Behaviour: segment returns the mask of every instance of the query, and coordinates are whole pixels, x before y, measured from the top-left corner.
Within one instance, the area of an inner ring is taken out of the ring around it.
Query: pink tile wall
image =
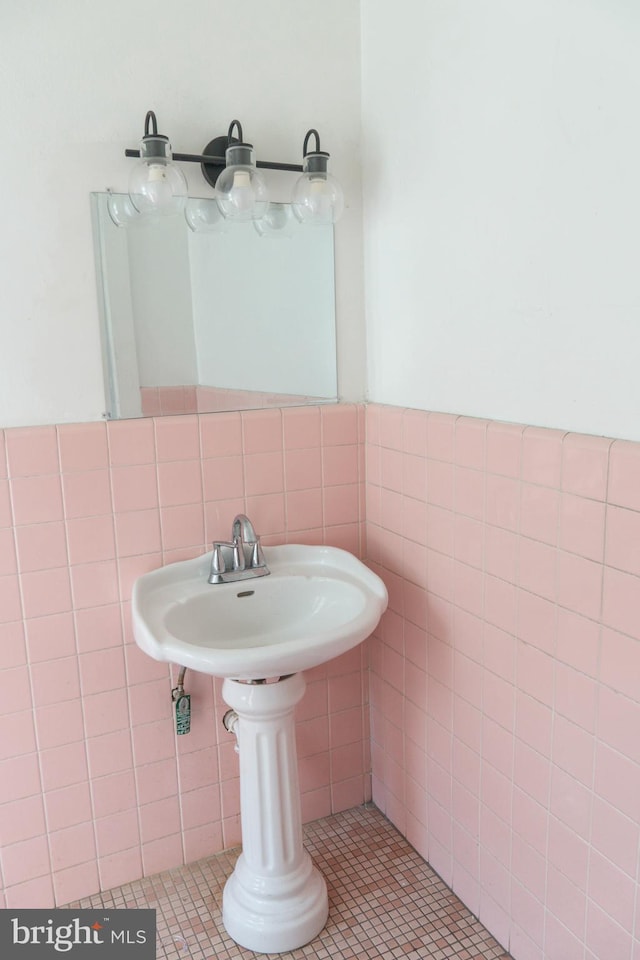
[[[359,553],[363,509],[363,409],[347,405],[0,430],[0,651],[2,732],[0,736],[0,906],[42,907],[61,903],[207,855],[239,841],[238,767],[233,738],[222,728],[220,684],[201,674],[186,674],[193,710],[192,734],[176,739],[172,728],[169,667],[142,655],[131,639],[129,599],[136,576],[159,565],[203,553],[212,539],[227,538],[235,512],[247,512],[266,542],[326,542]],[[369,728],[363,652],[359,649],[307,675],[308,691],[300,707],[298,731],[304,818],[310,819],[361,803],[369,796]]]
[[[389,585],[390,606],[370,647],[373,799],[518,960],[640,960],[640,444],[389,407],[367,408],[366,461],[367,557]]]

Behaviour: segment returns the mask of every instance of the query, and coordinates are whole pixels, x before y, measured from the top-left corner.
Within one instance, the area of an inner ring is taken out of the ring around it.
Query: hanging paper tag
[[[191,716],[190,695],[186,694],[182,694],[175,699],[175,714],[176,732],[178,736],[190,733],[190,718]]]

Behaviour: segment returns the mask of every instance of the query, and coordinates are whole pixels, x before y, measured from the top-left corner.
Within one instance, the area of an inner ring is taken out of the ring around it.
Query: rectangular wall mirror
[[[184,216],[133,219],[120,227],[112,217],[115,204],[126,204],[127,197],[106,193],[91,194],[106,390],[106,417],[115,419],[337,401],[333,227],[298,225],[286,204],[278,205],[279,228],[259,233],[253,222],[221,222],[214,231],[192,231]],[[213,221],[215,200],[191,200],[192,213]]]

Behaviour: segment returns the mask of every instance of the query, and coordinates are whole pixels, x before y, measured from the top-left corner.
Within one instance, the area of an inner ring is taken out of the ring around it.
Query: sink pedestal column
[[[279,953],[297,949],[312,940],[324,927],[329,912],[326,883],[303,846],[293,710],[305,692],[305,681],[300,673],[277,682],[251,684],[225,679],[222,692],[224,700],[239,716],[235,728],[239,746],[242,843],[243,849],[233,873],[225,885],[223,900],[223,923],[230,936],[243,947],[262,953]]]

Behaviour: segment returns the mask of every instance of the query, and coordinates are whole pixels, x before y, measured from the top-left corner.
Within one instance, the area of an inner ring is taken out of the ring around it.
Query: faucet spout
[[[248,517],[243,514],[239,514],[234,519],[232,527],[232,538],[234,541],[239,540],[244,543],[251,544],[258,542],[258,537],[252,523]]]

